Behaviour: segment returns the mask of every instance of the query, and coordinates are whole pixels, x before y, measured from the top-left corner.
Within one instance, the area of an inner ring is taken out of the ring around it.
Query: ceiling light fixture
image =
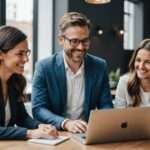
[[[85,2],[92,4],[105,4],[111,2],[111,0],[85,0]]]

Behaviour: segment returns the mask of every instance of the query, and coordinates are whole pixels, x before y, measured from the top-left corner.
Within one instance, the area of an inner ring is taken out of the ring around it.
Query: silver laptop
[[[144,139],[150,139],[150,107],[137,107],[135,108],[114,109],[100,110],[91,111],[88,125],[87,132],[84,134],[74,134],[73,136],[74,138],[79,140],[84,144],[94,144],[110,142],[115,142],[126,141]]]

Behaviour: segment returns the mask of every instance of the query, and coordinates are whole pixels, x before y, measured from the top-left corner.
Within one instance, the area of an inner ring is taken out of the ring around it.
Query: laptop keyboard
[[[86,139],[86,134],[84,133],[79,133],[75,134],[75,135],[83,139]]]

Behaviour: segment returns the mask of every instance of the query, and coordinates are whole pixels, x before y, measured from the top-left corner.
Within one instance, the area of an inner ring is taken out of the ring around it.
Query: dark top
[[[9,123],[7,127],[3,126],[5,125],[5,107],[3,99],[2,101],[2,96],[0,96],[0,140],[5,139],[26,139],[26,133],[28,128],[30,129],[37,128],[39,123],[38,121],[32,119],[27,113],[25,109],[25,107],[22,101],[19,101],[19,97],[18,99],[17,95],[13,89],[12,87],[11,90],[9,92],[10,109],[11,113],[11,118]],[[16,126],[13,125],[17,124],[16,125]]]

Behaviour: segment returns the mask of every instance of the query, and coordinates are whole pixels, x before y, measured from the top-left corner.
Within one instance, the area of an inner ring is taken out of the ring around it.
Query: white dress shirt
[[[64,117],[71,119],[80,119],[83,111],[84,95],[85,88],[84,75],[84,64],[83,62],[81,66],[76,73],[73,73],[69,67],[64,56],[64,62],[66,73],[67,89],[67,103],[66,116]]]

